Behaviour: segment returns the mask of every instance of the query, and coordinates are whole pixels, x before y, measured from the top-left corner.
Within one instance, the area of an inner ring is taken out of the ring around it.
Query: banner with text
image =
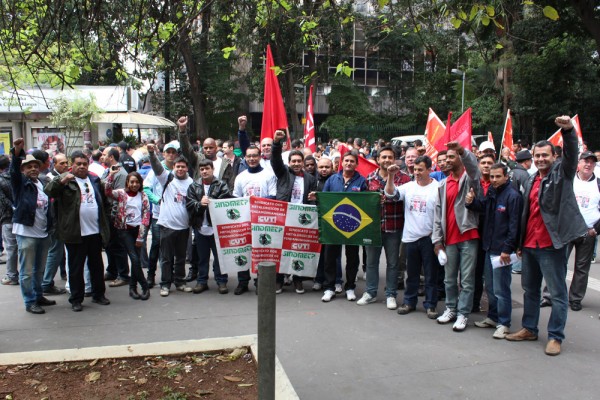
[[[316,276],[321,246],[319,240],[317,210],[316,206],[292,204],[286,202],[256,197],[231,200],[211,200],[209,208],[215,229],[216,241],[219,251],[222,273],[246,270],[251,266],[255,274],[259,262],[268,261],[276,263],[278,272],[310,277]],[[230,215],[234,206],[239,215],[249,216],[249,223],[233,228]],[[227,236],[224,241],[219,235],[225,232],[233,232],[235,236]],[[251,261],[242,266],[241,261]],[[243,205],[236,202],[246,201]],[[233,257],[226,258],[230,253]]]
[[[250,268],[251,264],[252,241],[251,230],[249,198],[240,198],[238,199],[227,199],[217,200],[211,199],[209,203],[209,210],[214,230],[215,240],[218,250],[220,268],[222,273],[235,274],[240,271],[245,271]]]

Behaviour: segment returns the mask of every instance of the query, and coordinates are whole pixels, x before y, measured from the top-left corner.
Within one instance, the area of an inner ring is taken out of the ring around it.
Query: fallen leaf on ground
[[[247,353],[247,348],[236,348],[238,349],[234,349],[228,356],[230,359],[231,360],[236,360]]]
[[[242,382],[243,380],[242,378],[231,376],[224,376],[224,379],[231,382]]]
[[[148,380],[145,378],[141,378],[137,380],[136,383],[140,385],[147,383]]]
[[[28,379],[24,381],[25,384],[31,386],[35,386],[41,384],[41,382],[37,380],[33,379]]]
[[[89,366],[93,367],[94,366],[98,363],[99,359],[96,359],[94,360],[89,363]]]
[[[247,383],[245,384],[238,384],[238,387],[249,387],[253,386],[253,384]]]
[[[101,375],[101,372],[95,371],[96,372],[91,372],[91,373],[86,375],[85,380],[88,382],[94,382],[100,379]]]

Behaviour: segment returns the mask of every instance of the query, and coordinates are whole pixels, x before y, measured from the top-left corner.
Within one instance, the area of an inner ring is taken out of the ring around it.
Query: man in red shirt
[[[438,323],[443,324],[456,320],[453,326],[453,330],[459,332],[466,328],[473,303],[475,268],[479,238],[478,227],[478,213],[472,211],[465,208],[465,198],[472,188],[477,195],[481,193],[480,173],[475,156],[456,142],[449,142],[447,146],[447,165],[451,172],[446,180],[440,181],[439,194],[440,198],[436,208],[432,238],[437,256],[444,249],[447,255],[447,263],[445,267],[446,309],[442,316],[437,319]],[[458,282],[459,276],[462,290],[459,295]]]
[[[521,281],[524,292],[524,307],[521,330],[506,337],[509,341],[537,341],[542,279],[544,279],[552,296],[552,309],[548,325],[548,341],[545,351],[547,355],[560,355],[566,322],[568,306],[568,294],[565,280],[567,268],[567,247],[568,243],[587,234],[587,227],[578,207],[573,190],[573,182],[577,170],[578,156],[577,139],[570,116],[556,117],[555,123],[560,127],[563,140],[563,157],[557,162],[555,147],[549,141],[541,141],[535,144],[533,151],[534,164],[538,170],[525,184],[524,201],[524,210],[521,222],[523,264]]]

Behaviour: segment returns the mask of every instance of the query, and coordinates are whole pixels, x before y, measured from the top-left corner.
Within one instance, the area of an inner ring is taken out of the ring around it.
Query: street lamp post
[[[465,81],[465,72],[459,69],[452,69],[451,71],[453,74],[462,75],[462,86],[461,105],[461,113],[465,112],[464,111],[464,101]]]

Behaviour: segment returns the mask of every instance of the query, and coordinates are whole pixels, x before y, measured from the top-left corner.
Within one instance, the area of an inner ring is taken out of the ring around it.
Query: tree
[[[91,96],[87,98],[77,96],[73,99],[68,99],[63,96],[57,98],[51,102],[51,108],[52,112],[50,119],[53,125],[65,129],[66,142],[65,147],[66,154],[70,154],[73,149],[76,148],[82,137],[82,132],[91,129],[91,118],[101,111],[96,104],[95,99]]]

